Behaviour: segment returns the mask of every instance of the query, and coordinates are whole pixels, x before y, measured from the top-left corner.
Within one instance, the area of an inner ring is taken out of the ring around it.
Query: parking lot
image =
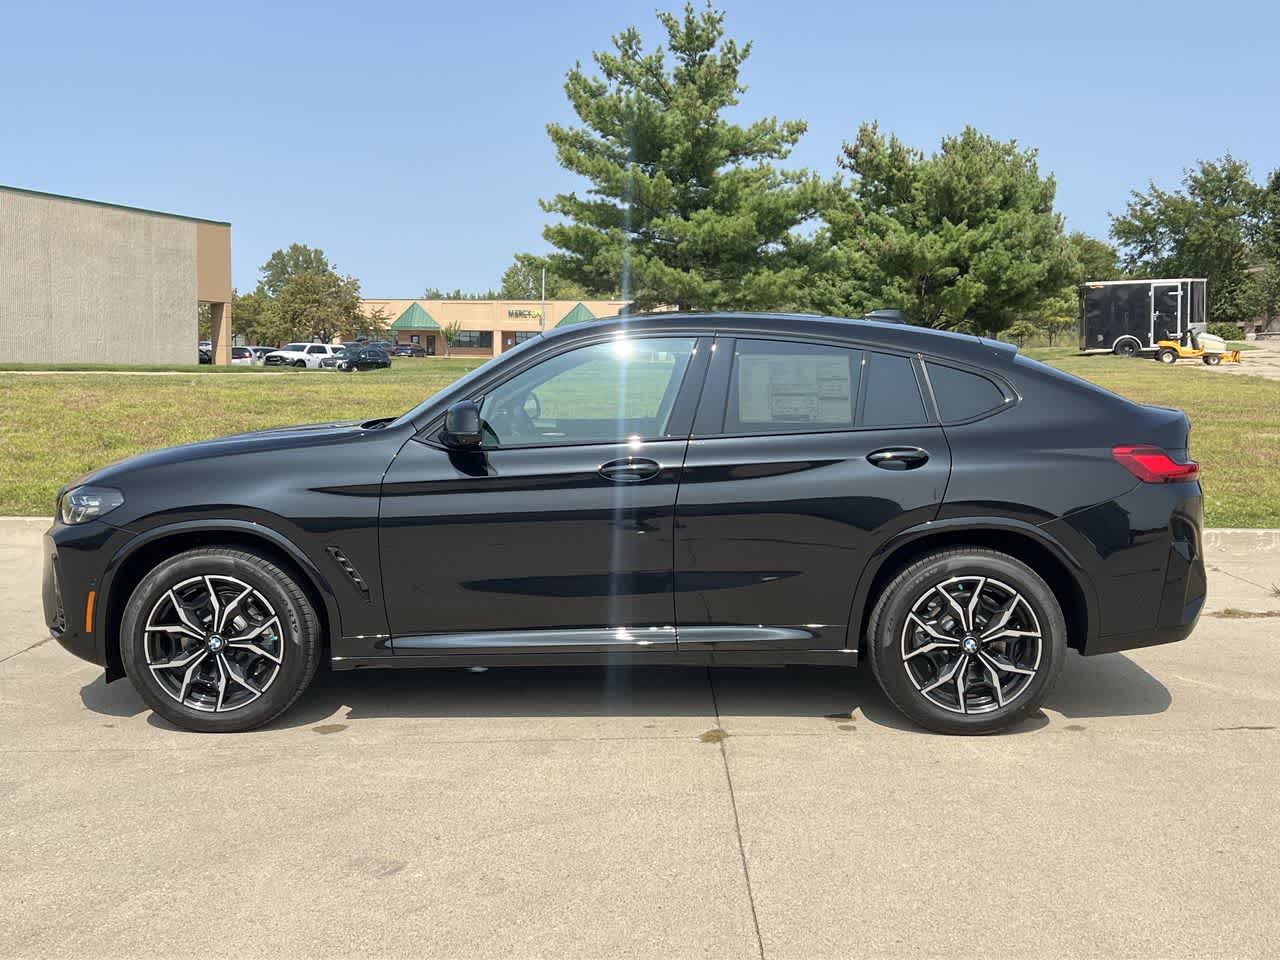
[[[181,732],[151,717],[126,681],[105,686],[98,671],[47,641],[38,602],[40,519],[0,520],[0,955],[17,956],[847,957],[852,956],[1274,956],[1280,924],[1275,908],[1275,865],[1280,850],[1280,532],[1209,533],[1210,605],[1195,635],[1183,644],[1088,660],[1073,655],[1045,710],[1010,735],[979,739],[940,738],[905,725],[879,692],[869,670],[521,669],[324,675],[283,721],[250,735],[206,736]]]

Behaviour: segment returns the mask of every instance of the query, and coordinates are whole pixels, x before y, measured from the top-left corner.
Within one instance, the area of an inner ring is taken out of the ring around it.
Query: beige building
[[[371,299],[362,301],[362,310],[367,317],[378,311],[390,325],[388,338],[396,345],[408,344],[419,345],[430,355],[445,356],[444,329],[457,321],[460,333],[450,352],[455,356],[494,356],[541,332],[565,324],[618,315],[627,304],[622,300],[550,300],[545,302],[546,311],[545,324],[542,314],[543,302],[535,300],[442,300]]]
[[[27,190],[0,186],[0,341],[5,345],[5,361],[37,363],[72,362],[151,364],[196,364],[199,303],[211,305],[215,362],[229,362],[232,289],[230,259],[230,224]]]

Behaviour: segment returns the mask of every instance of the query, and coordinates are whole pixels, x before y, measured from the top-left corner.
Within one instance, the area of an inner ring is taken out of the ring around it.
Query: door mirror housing
[[[461,449],[478,447],[481,442],[481,427],[480,408],[474,401],[464,400],[452,405],[446,410],[443,439],[448,446]]]

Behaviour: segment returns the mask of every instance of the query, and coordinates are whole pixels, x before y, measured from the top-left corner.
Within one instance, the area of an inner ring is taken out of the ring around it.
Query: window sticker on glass
[[[743,423],[812,423],[851,424],[852,377],[848,355],[841,351],[836,354],[797,356],[742,355],[738,356],[739,400],[738,419]]]

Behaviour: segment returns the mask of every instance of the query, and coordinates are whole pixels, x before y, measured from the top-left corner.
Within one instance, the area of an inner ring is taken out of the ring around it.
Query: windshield
[[[288,351],[301,352],[305,351],[307,345],[302,343],[290,343],[281,349]]]
[[[396,420],[396,425],[415,421],[421,418],[442,394],[457,392],[459,396],[465,396],[469,386],[487,376],[497,362],[510,359],[528,350],[539,343],[543,339],[539,336],[529,339],[481,365],[430,396]]]

